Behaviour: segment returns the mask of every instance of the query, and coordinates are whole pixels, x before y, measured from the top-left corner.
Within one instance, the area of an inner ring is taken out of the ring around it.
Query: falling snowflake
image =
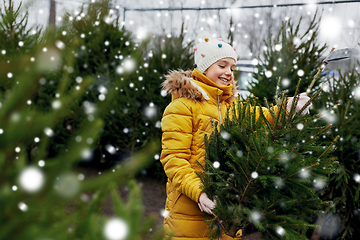
[[[44,131],[47,136],[52,137],[54,134],[53,130],[49,128],[45,128]]]
[[[265,72],[265,76],[268,78],[271,78],[272,76],[272,72],[268,70],[268,71]]]
[[[317,190],[321,190],[322,189],[326,186],[326,182],[322,179],[314,179],[313,181],[315,189]]]
[[[219,168],[220,167],[220,163],[218,161],[214,161],[216,162],[213,162],[213,167],[215,168]]]
[[[59,109],[60,108],[62,104],[61,105],[61,101],[57,100],[56,100],[52,102],[52,108],[55,109]]]
[[[300,77],[304,76],[304,70],[300,69],[297,71],[297,75]]]
[[[91,149],[87,148],[82,150],[80,156],[81,154],[81,158],[84,160],[87,160],[91,158],[92,157],[92,153]]]
[[[126,239],[129,229],[128,231],[128,226],[125,221],[119,218],[114,218],[110,219],[105,223],[104,230],[103,232],[106,239],[111,240],[121,240]]]
[[[279,226],[277,228],[276,226],[276,231],[280,236],[284,236],[285,234],[285,229]]]
[[[21,202],[18,204],[19,209],[24,212],[26,212],[28,209],[28,207],[25,203]]]
[[[310,176],[310,171],[306,169],[301,169],[300,173],[299,173],[301,178],[306,179]]]
[[[42,171],[39,168],[35,167],[27,167],[20,173],[19,178],[19,182],[21,187],[26,191],[30,193],[34,193],[39,191],[42,187],[44,184],[44,175]]]
[[[357,174],[354,174],[353,178],[355,182],[360,183],[360,174],[356,173]]]
[[[225,131],[221,131],[221,133],[220,133],[223,139],[227,141],[228,140],[230,140],[230,134],[229,133]]]
[[[302,130],[304,126],[302,123],[298,123],[296,127],[297,127],[298,130]]]
[[[261,220],[261,214],[260,212],[255,210],[256,211],[252,211],[250,214],[250,220],[253,222],[257,222]]]
[[[106,149],[109,153],[113,155],[114,154],[116,153],[116,150],[114,146],[109,144],[106,146]]]
[[[80,186],[79,181],[76,175],[72,173],[65,173],[60,176],[59,177],[54,187],[58,194],[63,197],[66,198],[70,198],[74,196],[78,193]]]
[[[258,178],[259,174],[256,172],[252,172],[251,175],[252,178],[254,179]]]

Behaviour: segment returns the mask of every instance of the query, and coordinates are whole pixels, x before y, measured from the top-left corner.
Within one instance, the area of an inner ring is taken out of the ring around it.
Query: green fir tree
[[[16,75],[17,72],[10,63],[13,59],[25,52],[29,54],[36,52],[38,43],[41,41],[41,27],[29,28],[27,24],[28,20],[28,12],[26,11],[24,15],[21,15],[22,10],[22,3],[15,9],[14,4],[11,0],[8,5],[4,0],[2,6],[0,4],[0,68],[9,70],[7,71],[0,71],[5,75],[0,76],[4,80],[0,82],[0,91],[2,92],[12,87],[15,83],[8,77],[10,73],[11,76]]]
[[[205,141],[206,151],[205,173],[200,176],[204,186],[204,190],[210,198],[216,199],[217,204],[209,221],[213,226],[218,227],[227,233],[230,237],[235,237],[238,230],[242,229],[244,235],[257,231],[261,232],[264,239],[307,239],[305,230],[317,227],[313,222],[312,216],[320,213],[329,202],[321,200],[317,193],[326,186],[329,174],[336,170],[335,158],[330,155],[335,146],[336,138],[331,143],[323,144],[322,137],[330,132],[330,125],[318,125],[319,116],[299,116],[295,111],[293,106],[288,114],[285,108],[286,101],[284,94],[278,102],[279,111],[271,110],[274,120],[274,125],[270,124],[262,114],[256,122],[255,115],[255,108],[251,108],[257,104],[250,99],[245,103],[238,104],[230,113],[234,117],[229,117]]]
[[[107,111],[107,106],[113,101],[114,91],[109,91],[104,100],[93,105],[98,111],[89,116],[62,141],[62,146],[54,154],[48,154],[60,133],[57,128],[73,115],[73,105],[82,105],[87,90],[98,80],[94,77],[88,75],[75,85],[71,69],[76,68],[71,44],[65,46],[64,42],[45,35],[44,42],[34,54],[35,61],[31,60],[32,53],[20,52],[10,63],[12,68],[17,70],[17,74],[10,78],[15,83],[12,88],[0,93],[0,204],[1,208],[0,221],[0,239],[131,239],[163,239],[161,231],[154,230],[150,235],[150,229],[154,227],[155,219],[145,217],[142,205],[140,187],[132,180],[136,174],[148,164],[149,155],[157,151],[158,144],[152,144],[128,160],[116,165],[113,170],[92,178],[76,167],[78,162],[89,160],[104,127],[103,111]],[[67,70],[58,73],[57,78],[50,84],[50,79],[44,79],[48,74],[57,70],[57,59],[65,61]],[[54,94],[48,96],[46,109],[38,105],[46,105],[45,101],[38,103],[39,95],[44,95],[44,83],[52,86]],[[103,214],[102,210],[108,198],[110,193],[114,212],[111,216]],[[129,185],[129,196],[125,202],[118,193],[118,185]],[[8,69],[1,68],[0,73],[0,83],[4,80]],[[44,66],[45,62],[53,62],[53,64]]]
[[[324,82],[323,90],[319,97],[314,101],[314,107],[323,117],[323,122],[334,125],[331,129],[331,134],[326,136],[324,140],[331,141],[339,135],[340,139],[336,144],[336,149],[332,154],[337,157],[339,164],[336,172],[330,176],[329,186],[322,192],[321,198],[325,200],[330,200],[334,203],[329,206],[327,213],[317,219],[321,228],[316,234],[323,239],[354,239],[360,235],[360,225],[359,212],[360,206],[359,202],[360,182],[360,177],[359,152],[360,146],[359,142],[360,132],[358,125],[360,118],[360,111],[359,107],[360,95],[360,91],[359,87],[360,81],[360,76],[358,71],[359,65],[355,68],[347,72],[340,71],[332,76],[327,78]]]
[[[301,18],[295,26],[291,19],[283,23],[276,37],[270,35],[265,43],[265,49],[259,58],[259,62],[257,66],[257,72],[253,73],[253,77],[257,80],[250,83],[249,91],[259,98],[261,104],[265,105],[264,98],[268,99],[269,102],[273,102],[276,97],[274,95],[279,77],[281,78],[280,90],[286,90],[288,96],[292,96],[295,92],[299,78],[303,79],[301,80],[299,88],[299,92],[304,92],[314,77],[318,68],[322,62],[318,60],[323,56],[327,44],[322,45],[318,44],[319,25],[320,20],[317,19],[317,14],[315,14],[311,22],[305,31],[301,34]],[[321,80],[322,76],[321,74],[318,79]]]

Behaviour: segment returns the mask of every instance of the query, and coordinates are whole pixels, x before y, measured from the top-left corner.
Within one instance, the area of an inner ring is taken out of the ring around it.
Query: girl
[[[187,239],[198,240],[210,239],[208,226],[205,222],[206,217],[203,212],[211,214],[216,203],[201,191],[201,182],[196,172],[201,170],[197,163],[204,164],[204,134],[210,135],[215,127],[215,121],[221,124],[231,103],[237,99],[234,95],[236,91],[236,84],[233,73],[236,65],[237,55],[234,48],[220,39],[212,39],[208,36],[203,38],[194,48],[195,54],[195,67],[193,71],[170,71],[162,85],[165,90],[172,95],[172,101],[164,111],[161,125],[163,133],[162,138],[162,151],[160,160],[168,179],[166,186],[167,196],[165,210],[169,213],[164,219],[165,237],[173,235],[173,240],[183,240]],[[261,109],[271,124],[273,121],[270,112],[265,108]]]

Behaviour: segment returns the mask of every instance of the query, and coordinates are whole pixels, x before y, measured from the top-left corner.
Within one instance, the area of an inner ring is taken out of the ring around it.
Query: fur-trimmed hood
[[[206,91],[197,84],[192,77],[192,71],[190,70],[185,71],[181,70],[171,70],[167,75],[165,75],[166,79],[161,85],[163,90],[170,94],[175,98],[182,97],[196,101],[203,101],[211,99]],[[232,80],[232,93],[226,101],[231,101],[234,96],[236,92],[236,82]]]

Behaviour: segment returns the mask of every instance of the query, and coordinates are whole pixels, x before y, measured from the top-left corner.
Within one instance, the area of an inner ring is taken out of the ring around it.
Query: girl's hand
[[[206,193],[202,193],[199,198],[199,202],[198,205],[201,211],[209,214],[214,215],[212,211],[215,208],[216,202],[209,199]]]
[[[299,97],[296,108],[295,109],[296,113],[300,111],[302,108],[310,99],[306,94],[305,91],[298,96],[298,99]],[[306,114],[310,114],[309,109],[312,105],[312,103],[310,103],[300,114],[300,116],[304,116]],[[287,104],[287,111],[290,112],[293,100],[294,100],[294,97],[290,97]]]

